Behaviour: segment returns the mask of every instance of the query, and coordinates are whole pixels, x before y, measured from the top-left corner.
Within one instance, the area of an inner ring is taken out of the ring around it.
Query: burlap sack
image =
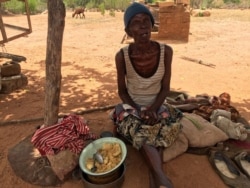
[[[225,141],[229,138],[226,133],[221,130],[211,123],[198,115],[197,115],[193,113],[184,113],[184,117],[181,119],[181,123],[183,127],[182,131],[188,140],[188,143],[189,147],[206,147],[213,146],[217,143],[220,142]]]
[[[179,133],[178,137],[175,141],[171,146],[164,149],[163,152],[163,162],[167,162],[177,157],[187,151],[188,147],[188,140],[184,134],[184,133],[180,132],[182,133]]]
[[[60,151],[58,154],[54,155],[47,155],[47,157],[51,165],[51,167],[52,169],[59,179],[63,181],[67,179],[71,174],[71,173],[79,163],[79,155],[76,154],[68,150],[62,150],[64,151]]]

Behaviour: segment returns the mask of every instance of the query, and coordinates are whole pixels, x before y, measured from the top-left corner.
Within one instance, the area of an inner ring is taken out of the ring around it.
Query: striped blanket
[[[85,141],[92,139],[93,140],[97,138],[96,134],[91,133],[87,124],[87,121],[83,118],[79,116],[75,115],[69,115],[64,117],[61,121],[54,125],[38,129],[34,134],[32,137],[31,141],[36,148],[40,151],[41,155],[51,155],[56,154],[60,151],[68,149],[74,153],[79,154],[87,143]]]

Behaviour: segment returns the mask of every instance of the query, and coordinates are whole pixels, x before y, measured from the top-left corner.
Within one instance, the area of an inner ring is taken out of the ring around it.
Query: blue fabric
[[[135,2],[131,4],[126,10],[124,14],[124,22],[125,28],[127,28],[131,19],[137,14],[144,13],[150,16],[151,21],[152,23],[152,27],[154,24],[154,20],[153,16],[147,7],[145,6],[140,3],[137,3]]]

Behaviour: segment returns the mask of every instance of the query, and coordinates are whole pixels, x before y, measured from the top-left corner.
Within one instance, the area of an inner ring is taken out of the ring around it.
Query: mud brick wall
[[[174,40],[183,41],[187,42],[188,41],[190,25],[190,14],[189,10],[185,8],[186,7],[182,4],[176,4],[172,6],[167,6],[159,7],[158,12],[159,25],[158,32],[158,38],[161,38],[169,40]]]

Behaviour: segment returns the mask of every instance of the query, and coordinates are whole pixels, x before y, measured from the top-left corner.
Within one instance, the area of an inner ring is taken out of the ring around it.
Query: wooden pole
[[[65,19],[66,13],[65,6],[62,0],[47,0],[48,14],[48,29],[47,40],[46,63],[46,81],[45,88],[44,121],[44,125],[47,126],[55,124],[58,120],[59,104],[60,99],[61,83],[61,69],[62,47],[63,35],[65,24]]]

